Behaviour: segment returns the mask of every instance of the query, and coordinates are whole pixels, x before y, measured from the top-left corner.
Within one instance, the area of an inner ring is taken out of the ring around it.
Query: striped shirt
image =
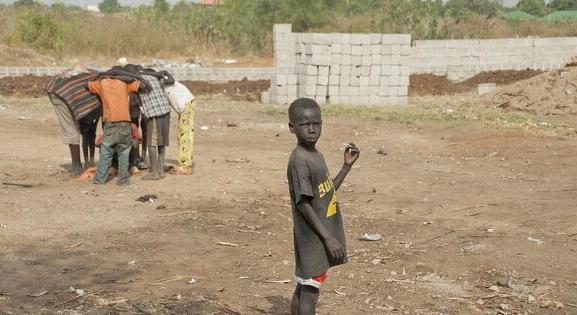
[[[171,108],[169,100],[162,86],[160,80],[156,77],[151,75],[143,74],[141,76],[143,80],[146,80],[151,87],[151,91],[147,93],[139,93],[141,99],[142,107],[142,113],[148,118],[158,117],[169,113]]]
[[[53,79],[45,88],[46,92],[50,94],[54,94],[59,97],[62,98],[71,111],[75,120],[78,121],[89,114],[93,111],[102,107],[102,103],[97,95],[93,94],[89,91],[87,86],[88,82],[95,80],[99,73],[88,72],[90,73],[82,73],[68,77],[64,77],[60,76]]]

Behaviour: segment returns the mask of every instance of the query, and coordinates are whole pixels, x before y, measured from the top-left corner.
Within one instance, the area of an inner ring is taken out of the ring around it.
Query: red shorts
[[[296,277],[297,283],[303,285],[312,286],[316,288],[320,288],[321,285],[327,280],[328,276],[325,272],[323,274],[307,279],[303,279],[299,277]]]

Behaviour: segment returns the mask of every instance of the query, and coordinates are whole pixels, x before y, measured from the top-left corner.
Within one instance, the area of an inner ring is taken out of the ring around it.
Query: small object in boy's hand
[[[382,235],[378,233],[372,234],[365,233],[365,234],[360,237],[360,240],[367,241],[377,241],[382,239]]]

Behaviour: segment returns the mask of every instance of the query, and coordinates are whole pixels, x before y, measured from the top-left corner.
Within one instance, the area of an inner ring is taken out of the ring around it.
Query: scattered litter
[[[424,224],[422,225],[430,225],[434,223],[433,221],[426,221],[422,223]]]
[[[291,280],[287,279],[285,280],[267,280],[264,282],[271,283],[284,284],[291,283]]]
[[[346,296],[347,294],[343,292],[341,292],[337,290],[333,290],[334,293],[341,296]]]
[[[6,110],[7,108],[7,107],[0,105],[0,110]]]
[[[29,294],[28,295],[28,296],[33,297],[39,297],[44,295],[48,293],[48,291],[47,291],[43,290],[45,291],[40,291],[35,293]]]
[[[500,291],[499,287],[494,285],[494,286],[489,287],[489,291],[490,290],[494,292],[500,292]]]
[[[377,265],[381,263],[381,259],[377,258],[374,259],[370,262],[374,265]]]
[[[83,296],[85,293],[85,291],[81,289],[76,289],[75,292],[77,294],[80,296]]]
[[[209,127],[204,125],[203,126],[202,125],[200,129],[206,131],[204,130],[209,130]]]
[[[216,244],[224,246],[237,247],[240,245],[232,243],[224,242],[219,242]]]
[[[175,276],[167,278],[161,279],[155,282],[155,284],[162,284],[168,282],[178,281],[189,278],[187,276],[179,275],[180,276]]]
[[[145,203],[154,203],[155,200],[158,199],[158,196],[153,194],[146,194],[148,195],[144,195],[136,199],[136,201],[137,201]]]
[[[378,233],[372,234],[365,233],[365,234],[360,237],[359,239],[365,241],[378,241],[382,239],[382,235]]]
[[[175,299],[178,300],[182,300],[182,298],[181,294],[179,294],[175,296]]]
[[[496,232],[496,229],[494,228],[490,228],[486,230],[488,231],[486,232],[492,233]]]
[[[387,153],[384,149],[380,148],[382,149],[379,149],[376,153],[380,155],[387,155]]]
[[[20,116],[19,115],[18,120],[29,120],[29,118],[24,116]]]
[[[191,280],[187,281],[188,284],[193,284],[197,282],[193,277]]]
[[[158,205],[156,208],[156,210],[160,210],[168,208],[165,206],[167,205]]]
[[[225,59],[223,60],[224,64],[232,64],[237,63],[237,60],[235,59]]]
[[[76,243],[74,244],[67,247],[69,248],[74,248],[82,245],[82,243]]]
[[[135,265],[136,263],[136,261],[132,260],[134,261],[130,261],[126,264],[131,265]]]
[[[114,305],[128,302],[128,299],[127,299],[107,300],[102,298],[98,299],[97,300],[98,305],[103,306],[110,306]]]
[[[5,224],[0,224],[1,229],[2,228],[6,228],[8,226]]]
[[[531,237],[528,237],[527,239],[532,242],[534,242],[538,244],[539,245],[545,244],[544,243],[544,241],[542,240]]]
[[[227,123],[226,126],[230,128],[238,127],[239,126],[235,123]]]
[[[285,260],[283,260],[282,264],[286,266],[287,266],[291,263],[289,261]]]

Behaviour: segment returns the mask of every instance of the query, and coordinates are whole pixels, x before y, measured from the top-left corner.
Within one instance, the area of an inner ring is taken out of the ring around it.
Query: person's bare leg
[[[70,153],[71,153],[72,168],[71,172],[72,176],[80,176],[83,172],[82,164],[81,160],[80,145],[76,144],[69,144]]]
[[[88,169],[89,167],[89,159],[90,151],[89,153],[90,140],[90,136],[88,133],[84,133],[83,135],[82,133],[82,151],[84,159],[84,169]]]
[[[158,166],[159,165],[158,160],[158,154],[157,150],[155,146],[148,146],[149,162],[149,174],[146,175],[142,177],[142,180],[157,180],[161,177],[159,177]]]
[[[298,315],[315,315],[316,311],[316,305],[318,301],[319,297],[319,289],[314,287],[305,285],[301,287],[301,292],[299,302],[299,310]]]
[[[290,310],[291,308],[291,315],[298,315],[299,313],[300,298],[301,290],[302,285],[298,283],[295,289],[291,303]]]
[[[164,178],[165,176],[164,166],[165,156],[165,146],[158,146],[158,173],[160,178]]]

